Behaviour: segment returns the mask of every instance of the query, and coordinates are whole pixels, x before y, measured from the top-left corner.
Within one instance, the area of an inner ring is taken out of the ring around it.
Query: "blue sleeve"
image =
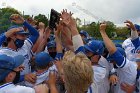
[[[123,68],[125,66],[126,62],[126,60],[124,56],[117,50],[114,54],[111,55],[111,59],[112,57],[116,63],[118,67]]]
[[[24,76],[26,75],[20,75],[20,79],[19,82],[25,81],[24,80]]]
[[[140,38],[139,37],[133,40],[131,40],[136,49],[140,46]]]
[[[84,46],[80,46],[75,52],[76,54],[80,52],[84,53],[85,55],[85,50]]]
[[[23,24],[26,28],[27,26],[27,30],[28,29],[30,34],[29,39],[33,44],[35,43],[39,36],[39,34],[37,30],[25,21]]]
[[[57,53],[55,57],[55,60],[61,60],[63,57],[63,53]]]
[[[2,33],[0,36],[0,45],[1,47],[4,41],[5,41],[7,37],[6,38],[5,33]]]

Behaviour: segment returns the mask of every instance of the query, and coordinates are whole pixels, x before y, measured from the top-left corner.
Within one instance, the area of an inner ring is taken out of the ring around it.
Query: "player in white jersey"
[[[16,26],[11,26],[8,31],[1,35],[0,38],[0,44],[1,44],[5,41],[7,41],[8,44],[7,47],[4,47],[0,49],[0,54],[6,54],[6,55],[14,57],[14,56],[18,55],[22,55],[24,56],[24,60],[23,64],[25,67],[25,69],[21,72],[20,81],[23,81],[24,79],[30,82],[33,82],[34,83],[36,76],[35,76],[32,74],[30,74],[31,71],[29,62],[30,58],[30,52],[33,45],[36,41],[39,35],[36,29],[35,29],[24,20],[23,17],[22,17],[17,14],[15,14],[11,16],[12,21],[19,24],[23,24],[26,28],[27,27],[29,32],[25,32],[22,27]],[[27,36],[27,35],[29,35],[28,39]]]
[[[124,83],[130,84],[131,85],[135,85],[136,80],[137,68],[137,67],[134,62],[130,62],[129,60],[125,58],[125,53],[122,48],[118,47],[117,49],[111,40],[110,40],[105,31],[106,27],[106,23],[105,25],[104,23],[100,25],[100,32],[105,44],[105,45],[109,52],[110,58],[114,60],[110,60],[114,63],[113,64],[117,66],[117,73],[119,81],[118,82],[115,89],[115,93],[126,93],[125,91],[121,89],[121,85]]]
[[[126,55],[126,56],[130,61],[134,61],[135,59],[135,54],[134,50],[135,52],[135,48],[132,42],[131,43],[131,38],[126,39],[123,43],[122,46],[124,48]]]
[[[35,90],[34,89],[23,86],[15,86],[13,83],[13,81],[17,78],[18,74],[17,74],[18,72],[23,70],[23,66],[21,64],[23,63],[24,59],[24,57],[20,55],[13,57],[8,56],[3,54],[4,55],[0,54],[0,93],[21,93],[25,92],[28,93],[35,93]]]
[[[50,71],[54,71],[55,73],[56,69],[54,68],[56,68],[54,64],[52,68],[52,66],[53,62],[52,64],[53,60],[48,53],[42,52],[41,52],[36,55],[35,56],[35,63],[36,71],[32,73],[34,74],[38,77],[35,78],[37,78],[35,84],[33,84],[29,82],[25,81],[25,85],[31,87],[33,87],[39,84],[46,83],[47,80],[48,82],[49,78],[49,73]]]
[[[132,37],[129,37],[129,38],[124,41],[122,45],[123,49],[124,48],[126,55],[127,59],[131,61],[135,61],[136,55],[135,50],[136,50],[132,42],[131,41]],[[134,25],[137,31],[140,32],[140,26],[136,24]],[[131,32],[131,36],[132,36],[133,32],[132,30]],[[129,28],[130,28],[130,27],[129,26]]]

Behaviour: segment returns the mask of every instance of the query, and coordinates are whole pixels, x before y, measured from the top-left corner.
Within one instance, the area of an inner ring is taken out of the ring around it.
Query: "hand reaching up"
[[[134,31],[136,31],[136,29],[134,25],[131,21],[127,20],[123,23],[127,23],[125,24]]]
[[[23,24],[25,20],[24,19],[23,17],[18,14],[12,14],[10,17],[11,21],[17,24]]]

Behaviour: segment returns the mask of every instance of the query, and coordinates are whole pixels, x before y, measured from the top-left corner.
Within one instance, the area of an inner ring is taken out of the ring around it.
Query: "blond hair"
[[[66,89],[72,93],[85,93],[85,91],[87,91],[89,86],[90,86],[93,81],[93,72],[90,60],[82,53],[74,54],[73,52],[69,51],[67,51],[64,56],[62,62],[64,72],[64,76],[65,84]]]

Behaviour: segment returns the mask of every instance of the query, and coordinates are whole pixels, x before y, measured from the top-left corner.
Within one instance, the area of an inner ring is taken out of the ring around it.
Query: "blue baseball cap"
[[[92,37],[88,37],[90,38],[83,38],[83,41],[87,44],[89,41],[96,40]]]
[[[21,65],[24,61],[24,57],[22,55],[14,56],[16,57],[11,57],[4,54],[1,54],[0,57],[0,81],[5,79],[6,76],[13,70],[17,67]]]
[[[18,32],[15,34],[20,34],[29,35],[29,32],[22,30]],[[19,28],[20,26],[15,25],[10,27],[7,29],[9,30],[13,28]]]
[[[134,24],[136,25],[134,25],[137,31],[140,31],[140,25]]]
[[[117,48],[117,52],[118,50],[125,58],[126,56],[126,54],[123,48],[119,47],[115,47]],[[106,57],[107,61],[111,61],[114,60],[111,55],[108,55],[107,59]]]
[[[102,42],[101,41],[93,40],[91,41],[84,46],[85,50],[87,50],[93,53],[93,54],[102,55],[104,51],[104,47]]]
[[[89,33],[88,35],[87,31],[81,30],[79,33],[83,35],[87,38],[89,37]]]
[[[47,48],[55,48],[56,46],[56,42],[55,41],[51,41],[47,43]]]
[[[35,57],[35,62],[37,66],[43,66],[48,64],[53,61],[53,59],[48,53],[44,52],[42,52],[38,53]]]

